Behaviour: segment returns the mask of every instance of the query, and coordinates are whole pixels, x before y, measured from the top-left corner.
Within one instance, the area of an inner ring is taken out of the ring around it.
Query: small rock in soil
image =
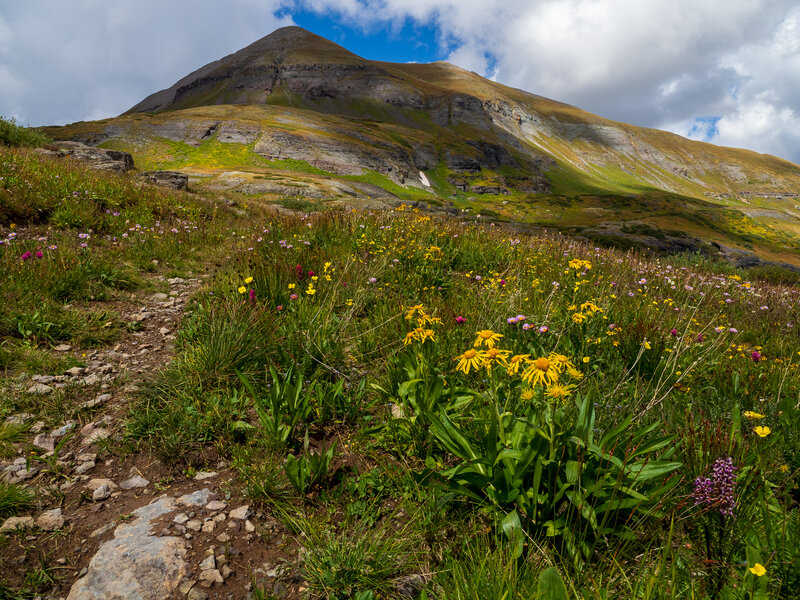
[[[138,488],[142,488],[147,487],[151,482],[140,475],[137,475],[125,480],[120,483],[120,487],[124,490],[128,490]]]
[[[230,511],[229,516],[234,519],[242,520],[246,520],[250,515],[250,508],[248,505],[244,505]]]
[[[40,395],[47,395],[53,392],[53,388],[47,385],[39,383],[37,383],[27,389],[27,393],[31,394]]]
[[[65,520],[59,507],[45,512],[37,518],[35,522],[38,527],[46,531],[54,531],[63,527]]]
[[[22,529],[34,527],[34,519],[29,516],[24,516],[22,517],[11,517],[5,520],[0,528],[0,533],[6,533]]]

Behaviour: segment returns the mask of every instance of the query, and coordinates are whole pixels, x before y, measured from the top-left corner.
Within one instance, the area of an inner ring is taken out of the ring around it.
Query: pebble
[[[76,424],[74,421],[68,421],[67,423],[51,432],[51,436],[55,438],[59,438],[64,436],[70,431],[75,428]]]
[[[101,501],[106,499],[110,497],[112,493],[112,487],[106,483],[105,483],[96,489],[95,489],[92,495],[93,500],[97,501]]]
[[[202,532],[207,533],[212,533],[216,527],[216,523],[213,521],[207,521],[202,524]]]
[[[194,479],[197,481],[201,481],[207,479],[217,477],[218,473],[213,471],[209,472],[202,471],[198,471],[195,475]]]
[[[245,520],[250,516],[250,509],[249,505],[244,505],[230,511],[229,515],[232,519]]]
[[[91,470],[91,469],[95,468],[96,464],[94,461],[89,461],[79,465],[79,466],[75,468],[75,474],[84,474]]]
[[[201,562],[199,566],[200,570],[211,570],[217,568],[215,556],[213,554],[208,556]]]
[[[66,344],[60,344],[55,347],[54,350],[58,352],[67,352],[71,350],[72,348],[70,345]]]
[[[206,510],[214,512],[224,510],[227,506],[226,502],[218,501],[212,501],[205,505]]]
[[[223,583],[224,579],[222,575],[219,570],[215,569],[209,569],[201,572],[199,578],[201,582],[218,583]]]
[[[18,530],[19,529],[32,528],[35,523],[33,518],[29,516],[25,516],[21,517],[11,517],[5,520],[0,528],[0,533],[6,533]]]
[[[200,531],[203,525],[201,521],[197,520],[189,520],[186,524],[186,528],[193,531]]]
[[[53,392],[53,388],[47,385],[39,383],[37,383],[27,389],[27,393],[31,394],[40,395],[47,395]]]
[[[188,522],[189,521],[189,517],[185,514],[182,513],[177,515],[173,518],[173,522],[177,524],[184,524]]]
[[[35,520],[36,526],[46,531],[54,531],[63,527],[65,520],[59,507],[54,509],[50,510],[43,513]]]
[[[125,480],[120,483],[120,487],[125,490],[147,487],[151,482],[140,475],[136,475]]]

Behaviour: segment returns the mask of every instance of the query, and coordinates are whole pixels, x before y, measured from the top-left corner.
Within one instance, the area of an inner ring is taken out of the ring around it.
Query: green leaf
[[[550,567],[541,573],[538,580],[536,600],[568,600],[567,590],[562,578],[555,567]]]
[[[518,513],[515,509],[505,515],[501,522],[501,527],[505,535],[511,544],[512,548],[513,558],[518,558],[522,555],[524,544],[524,534]]]

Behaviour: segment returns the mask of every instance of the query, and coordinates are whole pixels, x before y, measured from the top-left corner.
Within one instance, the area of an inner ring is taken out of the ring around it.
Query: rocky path
[[[63,419],[21,412],[8,417],[6,424],[29,426],[24,441],[13,444],[18,454],[0,462],[0,476],[6,482],[23,484],[35,492],[38,510],[5,520],[0,527],[0,536],[8,538],[0,552],[7,587],[19,589],[34,587],[46,593],[42,598],[94,599],[241,598],[253,597],[253,582],[278,597],[294,597],[303,591],[302,583],[280,566],[296,552],[296,544],[279,522],[253,509],[242,499],[229,466],[223,460],[190,477],[176,472],[149,455],[116,451],[129,401],[146,377],[163,367],[172,358],[174,337],[186,303],[201,284],[201,279],[159,279],[158,284],[169,291],[115,304],[113,308],[129,323],[138,323],[136,330],[110,348],[89,352],[60,345],[55,351],[76,354],[86,364],[59,375],[34,375],[17,380],[0,390],[7,397],[37,397],[44,404],[62,396],[69,407]],[[31,449],[40,458],[29,461]]]

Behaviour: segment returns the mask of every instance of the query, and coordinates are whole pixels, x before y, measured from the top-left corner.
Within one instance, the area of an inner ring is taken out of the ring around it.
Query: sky
[[[368,59],[407,62],[445,60],[505,84],[568,103],[609,119],[672,131],[693,139],[769,153],[800,164],[800,0],[433,0],[100,0],[0,0],[0,115],[34,127],[117,116],[153,92],[168,87],[193,70],[233,52],[285,25],[298,25],[327,38]]]

